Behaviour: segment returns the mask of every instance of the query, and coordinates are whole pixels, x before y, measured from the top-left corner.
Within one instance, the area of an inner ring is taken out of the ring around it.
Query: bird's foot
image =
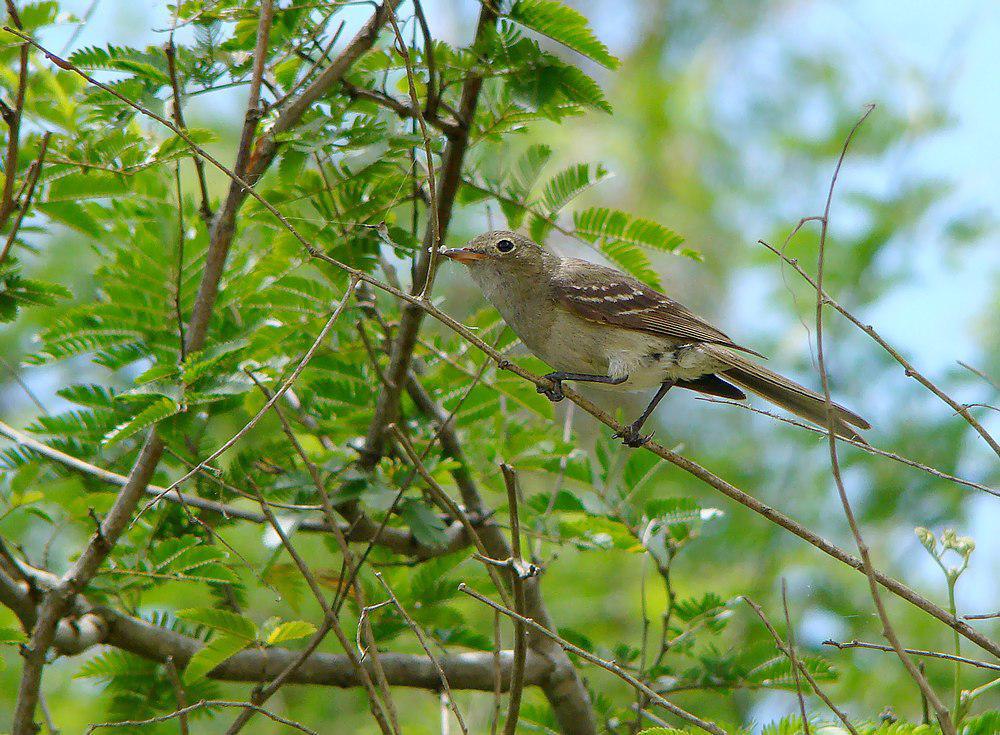
[[[614,434],[612,438],[621,438],[624,445],[634,448],[638,448],[649,442],[653,436],[654,432],[644,435],[640,433],[640,426],[635,424],[629,424],[620,431]]]
[[[536,387],[537,392],[546,396],[551,402],[559,402],[565,398],[562,388],[562,382],[560,379],[553,377],[553,374],[543,376],[552,383],[552,387],[548,388],[541,386]]]

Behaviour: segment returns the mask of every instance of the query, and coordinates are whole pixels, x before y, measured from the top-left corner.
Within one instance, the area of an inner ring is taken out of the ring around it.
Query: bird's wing
[[[684,341],[713,343],[761,356],[754,351],[734,343],[730,337],[693,313],[681,304],[626,274],[616,270],[577,259],[566,259],[551,282],[557,303],[584,319],[611,324],[628,329],[656,334]]]

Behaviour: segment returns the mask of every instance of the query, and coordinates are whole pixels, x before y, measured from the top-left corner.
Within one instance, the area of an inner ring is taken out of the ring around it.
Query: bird
[[[675,300],[630,275],[613,268],[580,259],[559,256],[512,230],[495,230],[477,236],[463,247],[444,250],[441,254],[464,265],[484,295],[528,349],[554,370],[545,376],[550,384],[536,389],[554,402],[564,399],[562,381],[587,382],[606,390],[647,391],[656,388],[655,395],[637,419],[614,435],[632,448],[648,443],[653,434],[642,435],[642,426],[669,390],[676,387],[733,400],[745,400],[747,390],[823,428],[827,429],[827,400],[821,395],[761,365],[755,358],[765,359],[760,353],[734,342],[729,336]],[[832,429],[839,437],[865,442],[856,429],[870,429],[870,423],[856,413],[832,402]]]

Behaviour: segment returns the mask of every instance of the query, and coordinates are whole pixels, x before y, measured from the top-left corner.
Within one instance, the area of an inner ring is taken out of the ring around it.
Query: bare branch
[[[0,231],[4,228],[15,206],[14,197],[14,189],[18,167],[20,148],[20,129],[24,108],[28,77],[28,67],[30,44],[22,43],[19,48],[19,67],[17,88],[13,108],[4,104],[3,117],[8,127],[7,141],[4,158],[5,179],[0,196]],[[12,22],[19,31],[23,28],[21,20],[13,0],[6,0],[7,12]]]
[[[871,597],[883,627],[883,634],[890,643],[909,674],[932,707],[945,735],[955,735],[955,728],[947,710],[927,680],[910,659],[899,640],[882,601],[868,547],[860,531],[841,476],[835,433],[835,417],[824,350],[823,308],[825,304],[823,296],[823,285],[826,238],[829,226],[829,218],[836,181],[851,141],[856,132],[874,109],[875,105],[869,105],[866,111],[854,126],[846,138],[832,176],[821,223],[817,261],[816,293],[816,329],[817,359],[826,406],[826,419],[831,469],[845,515],[859,551],[864,571],[868,579]]]
[[[37,157],[30,166],[26,176],[25,191],[23,199],[19,195],[14,203],[18,211],[17,216],[12,226],[2,250],[0,250],[0,266],[5,261],[14,243],[24,218],[29,210],[33,199],[34,192],[42,170],[51,134],[47,132],[42,136]],[[9,178],[13,177],[14,173],[8,170]]]
[[[174,123],[178,128],[183,130],[187,129],[183,114],[183,108],[182,93],[178,77],[176,65],[176,49],[172,33],[164,48],[164,52],[167,60],[167,66],[173,97],[172,108]],[[213,215],[210,204],[204,160],[198,155],[194,154],[192,159],[199,185],[201,200],[200,213],[206,225],[210,226]]]
[[[521,696],[523,689],[523,670],[527,650],[526,629],[522,618],[525,614],[525,601],[524,582],[519,572],[519,567],[523,565],[521,550],[516,475],[509,465],[502,463],[500,467],[506,488],[511,528],[511,546],[512,552],[510,572],[511,585],[514,593],[515,610],[517,617],[512,618],[514,622],[514,643],[515,661],[504,731],[505,735],[515,735],[519,716]]]
[[[810,728],[800,680],[800,669],[801,663],[796,653],[793,627],[791,621],[787,598],[787,584],[783,577],[781,583],[782,601],[788,639],[787,645],[783,650],[789,659],[791,663],[795,688],[800,710],[804,735],[810,735]]]
[[[188,706],[186,693],[173,658],[168,656],[165,662],[165,666],[169,679],[174,690],[178,711],[178,722],[180,735],[189,735],[189,728],[187,714],[186,712],[180,712]]]
[[[251,703],[223,700],[201,700],[193,704],[180,708],[167,714],[142,720],[134,720],[98,723],[90,725],[86,732],[87,735],[101,728],[115,728],[136,727],[165,722],[179,717],[183,723],[188,714],[199,709],[208,708],[237,708],[261,714],[276,722],[293,728],[310,735],[319,735],[316,732],[293,720],[283,717]]]
[[[985,669],[1000,671],[1000,664],[993,663],[942,652],[908,648],[905,649],[908,654],[925,657],[944,659]],[[847,642],[839,642],[831,640],[825,640],[822,645],[833,646],[841,650],[855,648],[869,649],[893,653],[894,649],[889,646],[855,640]]]
[[[788,257],[784,253],[762,240],[758,240],[759,243],[774,253],[790,266],[817,291],[818,296],[870,337],[903,367],[906,375],[915,379],[966,420],[998,455],[1000,455],[1000,445],[970,412],[967,407],[958,403],[928,378],[917,370],[905,357],[888,343],[870,324],[866,324],[829,295],[822,287],[820,281],[809,275],[801,266],[796,259]]]
[[[420,627],[405,610],[380,572],[375,571],[374,575],[390,597],[391,602],[397,609],[417,638],[420,645],[434,665],[439,673],[443,690],[442,694],[446,699],[447,704],[454,714],[462,732],[468,735],[468,730],[463,717],[455,701],[447,676],[438,659],[432,652]]]
[[[947,473],[904,456],[877,447],[867,442],[858,441],[849,438],[838,436],[837,440],[855,447],[872,455],[881,456],[922,471],[933,476],[962,485],[983,491],[1000,498],[1000,490]],[[825,430],[816,426],[749,405],[745,403],[702,396],[698,396],[695,400],[732,406],[768,417],[781,422],[818,434],[828,434]]]
[[[747,596],[743,596],[743,600],[751,607],[761,620],[774,640],[777,648],[789,658],[795,668],[809,683],[815,693],[840,720],[852,735],[858,735],[856,728],[852,725],[845,713],[836,706],[823,691],[805,666],[793,653],[791,641],[787,644],[783,641],[777,631],[768,619],[762,608]],[[803,721],[805,721],[805,714],[803,708]]]

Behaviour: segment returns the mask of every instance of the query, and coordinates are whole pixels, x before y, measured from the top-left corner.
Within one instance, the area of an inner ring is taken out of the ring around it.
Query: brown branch
[[[185,706],[167,714],[146,719],[108,722],[91,724],[86,731],[86,735],[102,728],[117,728],[136,727],[166,722],[173,719],[178,719],[182,722],[186,722],[186,716],[190,713],[205,708],[237,708],[261,714],[275,722],[288,726],[310,735],[319,735],[316,732],[295,721],[281,716],[248,702],[243,702],[223,700],[204,700]]]
[[[50,132],[44,132],[40,142],[39,153],[30,166],[26,176],[25,185],[25,193],[22,199],[19,195],[14,203],[18,213],[10,232],[0,254],[0,266],[5,261],[14,243],[24,218],[29,210],[33,199],[35,188],[39,179],[46,154],[51,134]]]
[[[514,626],[514,645],[515,661],[504,729],[504,735],[515,735],[519,716],[521,697],[523,690],[523,669],[527,651],[526,628],[521,617],[525,615],[525,602],[524,581],[518,571],[523,564],[521,550],[516,478],[513,469],[503,462],[500,466],[503,477],[508,500],[508,504],[511,527],[511,559],[510,574],[511,584],[514,594],[515,611],[519,616],[513,618]]]
[[[174,123],[178,128],[183,130],[187,129],[183,114],[182,93],[178,77],[176,62],[176,49],[172,34],[164,48],[164,52],[167,60],[168,75],[170,80],[173,98],[172,108]],[[206,225],[211,226],[213,214],[211,209],[204,161],[199,155],[193,154],[192,159],[198,181],[201,198],[200,214]]]
[[[773,246],[762,240],[758,240],[759,243],[775,254],[791,267],[816,290],[824,303],[832,307],[862,331],[869,335],[885,351],[904,368],[905,375],[915,379],[965,419],[996,453],[1000,456],[1000,443],[976,420],[967,407],[957,402],[933,382],[919,371],[899,352],[888,343],[870,324],[866,324],[822,289],[822,284],[811,276],[802,268],[797,259],[789,257]]]
[[[173,658],[168,656],[164,662],[168,677],[174,690],[176,702],[179,714],[178,721],[180,735],[189,735],[189,726],[186,712],[182,712],[188,705],[185,689],[173,660]]]
[[[182,307],[182,291],[185,237],[184,213],[180,170],[179,161],[175,166],[175,187],[177,203],[177,236],[175,279],[172,285],[172,298],[179,343],[178,347],[179,361],[183,363],[186,358],[185,330]],[[195,155],[194,159],[203,165],[203,161]]]
[[[826,423],[831,470],[846,518],[860,555],[864,571],[868,580],[872,599],[883,628],[883,634],[890,643],[909,674],[934,710],[942,730],[947,735],[955,735],[955,728],[946,708],[923,674],[914,664],[900,642],[882,601],[868,547],[861,533],[841,476],[835,432],[835,417],[824,350],[823,308],[825,304],[823,286],[826,238],[829,227],[829,219],[835,185],[849,146],[856,132],[874,109],[875,105],[869,105],[866,111],[853,127],[845,140],[832,177],[821,222],[817,260],[816,291],[817,295],[815,311],[817,358],[824,398],[826,403]]]
[[[787,647],[783,651],[789,659],[791,664],[796,694],[799,705],[804,735],[810,735],[810,728],[800,680],[800,669],[801,663],[796,653],[794,633],[791,621],[787,598],[787,584],[783,577],[781,583],[782,601],[788,639]],[[857,735],[857,733],[852,730],[853,735]]]
[[[1000,671],[1000,664],[993,663],[942,652],[926,650],[907,648],[906,652],[912,655],[949,660],[989,670]],[[822,643],[842,650],[854,648],[867,649],[893,653],[894,649],[889,646],[855,640],[847,642],[839,642],[832,640],[827,640]]]
[[[4,158],[5,179],[0,197],[0,230],[4,229],[9,218],[15,207],[14,196],[14,189],[18,166],[20,150],[20,131],[28,79],[28,59],[30,47],[29,43],[22,43],[19,48],[19,64],[18,81],[13,108],[4,105],[3,117],[8,127],[7,143]],[[19,30],[23,28],[19,14],[13,0],[6,0],[7,11],[12,23]]]
[[[368,100],[395,113],[402,118],[416,118],[417,110],[411,105],[401,101],[394,97],[383,93],[354,85],[344,80],[342,86],[347,95],[354,99]],[[423,115],[426,123],[439,130],[449,138],[461,134],[462,126],[454,120],[442,118],[436,115],[424,111]]]
[[[879,448],[867,442],[838,436],[837,440],[846,443],[870,454],[887,458],[905,465],[919,470],[938,478],[983,491],[1000,498],[1000,490],[944,472],[936,468],[921,463],[899,454]],[[818,434],[827,435],[826,430],[813,425],[740,402],[701,396],[697,396],[695,400],[732,406],[754,413]]]
[[[435,666],[439,674],[443,691],[448,706],[452,711],[464,735],[468,735],[468,730],[463,717],[456,703],[446,674],[438,659],[431,650],[420,627],[407,612],[379,571],[375,571],[374,575],[389,596],[391,601],[403,618],[407,625],[413,632],[421,647]]]
[[[108,608],[93,607],[83,597],[78,597],[77,612],[100,619],[77,644],[66,649],[78,653],[98,645],[108,645],[163,664],[171,656],[177,668],[183,668],[204,644],[200,640]],[[301,651],[276,647],[244,649],[208,673],[210,679],[238,682],[264,682],[276,676],[301,655]],[[351,688],[361,685],[358,674],[346,654],[310,653],[287,679],[291,683]],[[492,692],[494,684],[494,652],[464,652],[439,657],[439,662],[452,687],[456,689]],[[394,686],[433,690],[440,688],[439,673],[425,655],[382,653],[382,663],[389,683]],[[0,603],[12,610],[26,628],[31,627],[36,610],[29,584],[15,581],[0,569]],[[524,679],[530,686],[541,686],[552,674],[554,667],[545,657],[529,652]],[[509,682],[513,659],[512,651],[506,650],[500,656],[504,683]],[[57,577],[41,570],[29,569],[38,585],[44,577],[55,583]],[[70,626],[65,627],[69,644]]]
[[[428,236],[425,240],[425,244],[429,249],[427,271],[420,289],[420,299],[427,299],[432,289],[438,260],[438,251],[441,245],[440,212],[432,151],[427,126],[416,89],[415,77],[408,48],[399,29],[394,11],[390,11],[389,21],[396,37],[397,49],[403,60],[412,108],[421,133],[428,174],[427,179],[429,199],[428,204],[430,215]]]
[[[602,659],[562,638],[557,634],[528,617],[523,616],[495,602],[471,589],[464,582],[459,585],[459,590],[499,612],[513,619],[519,619],[521,623],[554,642],[564,650],[572,653],[614,674],[676,716],[714,735],[726,735],[725,731],[715,724],[697,717],[667,700],[614,662]]]
[[[819,686],[807,668],[794,654],[790,636],[788,645],[784,642],[759,605],[747,596],[743,596],[743,600],[754,610],[774,640],[778,650],[788,657],[792,663],[795,670],[801,673],[808,682],[815,693],[838,718],[852,735],[858,735],[858,731],[851,723],[844,712],[838,708]],[[803,708],[803,720],[805,723],[805,714]],[[789,633],[792,631],[789,624]]]
[[[422,247],[415,256],[411,291],[415,298],[404,306],[396,338],[393,343],[386,375],[393,388],[379,393],[366,436],[360,466],[362,470],[372,470],[384,454],[385,428],[399,419],[399,395],[404,387],[406,374],[409,368],[419,329],[426,311],[422,306],[429,300],[415,294],[430,295],[424,287],[430,283],[432,251],[435,242],[441,242],[448,230],[455,201],[461,182],[461,172],[469,141],[469,132],[483,80],[477,73],[470,73],[463,84],[460,104],[459,123],[462,127],[461,133],[449,139],[444,151],[436,189],[437,205],[431,215],[432,226],[426,230]],[[481,43],[486,34],[493,32],[497,13],[486,3],[481,8],[476,30],[474,45]]]

